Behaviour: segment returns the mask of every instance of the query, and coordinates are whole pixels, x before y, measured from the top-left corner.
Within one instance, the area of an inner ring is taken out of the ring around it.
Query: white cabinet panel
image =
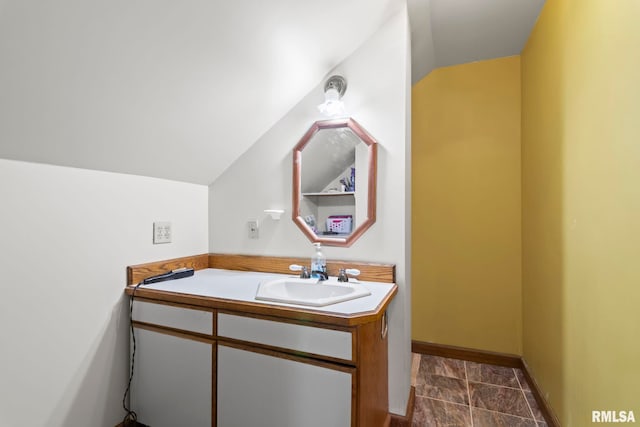
[[[351,427],[352,381],[353,375],[349,373],[229,347],[219,344],[217,358],[218,373],[217,416],[218,427],[246,427],[250,426],[271,427]]]
[[[131,394],[131,407],[138,415],[138,421],[154,427],[174,427],[178,426],[201,427],[211,427],[212,407],[212,344],[200,342],[137,328],[135,332],[136,342],[136,359]]]
[[[352,334],[349,332],[266,320],[248,317],[238,316],[222,313],[218,313],[218,336],[301,351],[314,354],[338,358],[346,360],[352,360]]]
[[[184,308],[161,304],[151,303],[135,300],[133,308],[133,320],[158,325],[170,327],[189,331],[211,335],[213,332],[213,313],[211,312]]]

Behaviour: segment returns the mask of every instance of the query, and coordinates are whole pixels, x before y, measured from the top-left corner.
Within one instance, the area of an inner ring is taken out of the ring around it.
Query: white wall
[[[19,162],[0,159],[0,288],[2,292],[0,299],[0,427],[30,426],[63,427],[85,426],[112,427],[122,420],[121,402],[128,375],[128,305],[123,293],[127,265],[208,252],[207,207],[208,190],[205,186],[134,176]],[[152,245],[152,223],[158,220],[171,220],[173,227],[173,244]]]
[[[399,292],[390,309],[389,376],[390,411],[404,415],[410,386],[410,291],[408,266],[409,228],[410,135],[408,124],[410,99],[409,40],[406,9],[388,22],[370,39],[332,71],[347,77],[348,87],[344,99],[348,113],[379,141],[377,221],[369,231],[349,248],[326,248],[327,258],[396,263]],[[323,119],[316,107],[323,99],[322,82],[276,124],[209,187],[210,235],[209,247],[211,252],[287,256],[312,256],[312,245],[291,220],[292,148],[315,120]],[[260,222],[260,239],[248,240],[246,221],[257,217]],[[262,211],[270,208],[283,208],[287,210],[280,221],[271,220]]]

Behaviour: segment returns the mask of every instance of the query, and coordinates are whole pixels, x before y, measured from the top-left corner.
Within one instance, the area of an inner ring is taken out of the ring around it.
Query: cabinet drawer
[[[133,320],[163,326],[209,335],[213,335],[213,313],[211,312],[177,307],[168,305],[151,303],[136,300],[133,304]]]
[[[353,361],[353,347],[352,333],[343,331],[274,321],[234,315],[223,313],[218,313],[218,336],[299,351],[324,356]]]

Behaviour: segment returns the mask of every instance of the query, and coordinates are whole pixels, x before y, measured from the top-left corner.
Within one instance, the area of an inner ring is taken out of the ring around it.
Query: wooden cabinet
[[[183,425],[194,426],[240,427],[258,425],[265,427],[350,427],[381,427],[389,425],[388,396],[386,313],[367,313],[362,322],[346,326],[344,322],[328,323],[331,317],[323,316],[323,321],[309,321],[302,311],[300,318],[271,316],[262,304],[259,314],[238,310],[203,308],[176,302],[156,301],[147,297],[135,300],[133,315],[136,339],[136,360],[131,395],[132,409],[137,412],[141,422],[156,427]]]

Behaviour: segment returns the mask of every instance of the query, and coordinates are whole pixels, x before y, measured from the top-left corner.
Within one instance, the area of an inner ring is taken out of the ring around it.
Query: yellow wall
[[[640,423],[640,58],[638,51],[640,44],[640,2],[636,0],[548,0],[522,56],[522,102],[523,354],[541,387],[546,393],[563,426],[591,426],[591,410],[633,410]]]
[[[521,267],[520,94],[520,57],[505,58],[437,69],[415,85],[412,90],[412,332],[414,340],[432,342],[500,352],[521,354]]]

